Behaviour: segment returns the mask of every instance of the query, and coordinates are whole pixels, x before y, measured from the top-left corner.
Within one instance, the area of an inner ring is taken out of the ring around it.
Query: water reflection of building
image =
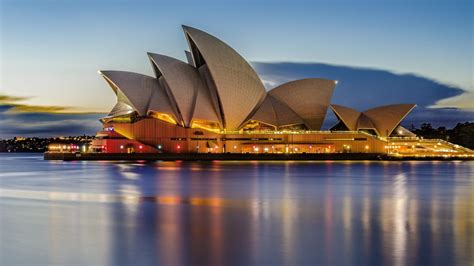
[[[245,166],[228,163],[194,163],[164,162],[157,164],[104,164],[110,172],[99,170],[99,176],[108,176],[93,185],[94,193],[87,193],[85,185],[80,189],[86,193],[55,192],[26,193],[23,200],[35,196],[34,210],[16,205],[4,210],[4,220],[13,231],[27,233],[31,237],[15,239],[11,244],[24,243],[34,253],[47,244],[45,255],[50,264],[71,264],[72,260],[88,264],[107,264],[111,265],[150,264],[176,265],[189,264],[214,265],[275,265],[284,262],[293,265],[312,263],[334,265],[395,265],[468,265],[474,258],[472,252],[474,241],[474,182],[469,164],[459,163],[406,162],[402,163],[345,163],[343,167],[335,163],[249,163]],[[39,214],[46,219],[37,219],[29,230],[25,226],[26,218]],[[2,190],[2,196],[20,196]],[[445,173],[451,173],[450,178],[440,178]],[[58,180],[53,178],[51,184],[57,184]]]

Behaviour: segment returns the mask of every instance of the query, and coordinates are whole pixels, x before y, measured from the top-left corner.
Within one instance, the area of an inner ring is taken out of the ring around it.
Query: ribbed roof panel
[[[237,130],[239,127],[261,102],[265,96],[265,90],[261,81],[251,66],[234,50],[226,44],[212,35],[191,27],[183,26],[183,29],[188,40],[197,67],[200,67],[204,63],[208,66],[212,79],[215,84],[224,118],[226,129],[231,130]],[[194,44],[198,49],[193,49]]]
[[[116,93],[119,101],[123,101],[130,105],[141,115],[146,115],[148,104],[153,91],[158,85],[157,81],[152,77],[136,73],[123,71],[99,71],[102,75],[111,86]]]
[[[331,107],[334,112],[336,115],[344,124],[349,130],[353,131],[357,130],[358,120],[360,116],[360,112],[351,108],[339,105],[332,104]]]
[[[294,111],[297,115],[303,119],[306,126],[312,130],[320,130],[326,115],[327,109],[329,105],[335,85],[335,81],[322,79],[312,78],[314,79],[305,79],[293,81],[283,84],[269,91],[270,94],[280,101],[284,103]]]
[[[392,104],[394,105],[389,105],[377,107],[363,112],[363,114],[367,116],[372,121],[380,135],[380,136],[385,137],[389,136],[393,131],[400,123],[403,119],[416,105],[414,104]]]
[[[197,69],[190,65],[177,59],[163,55],[148,53],[151,60],[157,67],[160,71],[169,87],[171,94],[170,100],[175,103],[183,119],[184,124],[187,128],[189,126],[193,117],[198,91],[202,91],[206,89]]]

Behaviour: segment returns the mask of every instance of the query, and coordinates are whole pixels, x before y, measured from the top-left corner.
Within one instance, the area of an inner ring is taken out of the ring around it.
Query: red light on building
[[[180,149],[182,147],[179,145],[177,145],[177,149]]]
[[[142,149],[144,147],[141,145],[139,145],[139,149]]]

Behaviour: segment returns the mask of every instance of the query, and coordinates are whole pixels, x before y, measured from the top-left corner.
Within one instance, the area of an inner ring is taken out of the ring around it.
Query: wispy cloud
[[[101,128],[101,123],[97,120],[105,114],[91,113],[81,111],[71,107],[59,106],[41,106],[25,104],[23,101],[27,101],[30,97],[23,97],[7,95],[0,95],[0,138],[10,138],[16,136],[31,136],[46,137],[70,135],[91,135]]]
[[[0,94],[0,106],[7,110],[8,113],[45,113],[68,114],[72,113],[81,114],[96,114],[101,112],[87,111],[79,107],[64,106],[46,105],[32,105],[24,102],[32,98],[33,97],[25,97],[8,95]]]
[[[70,109],[68,107],[54,106],[43,106],[27,105],[20,104],[16,105],[11,105],[11,107],[8,111],[8,112],[13,113],[64,113],[69,111],[70,113]]]
[[[466,92],[462,94],[457,96],[456,96],[439,100],[433,105],[428,107],[433,108],[454,108],[466,110],[474,111],[474,92]]]
[[[12,104],[17,102],[22,101],[29,99],[29,97],[21,97],[17,96],[5,95],[0,94],[0,105],[5,104]]]

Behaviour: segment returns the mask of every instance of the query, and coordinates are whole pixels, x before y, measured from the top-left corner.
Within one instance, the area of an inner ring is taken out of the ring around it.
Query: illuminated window
[[[177,124],[173,117],[169,115],[164,113],[160,113],[151,111],[149,114],[150,117],[158,119],[163,121],[168,122],[172,124]]]
[[[216,133],[220,132],[220,127],[218,122],[198,119],[193,119],[191,124],[191,128],[197,128],[207,130],[207,131],[216,132]]]

